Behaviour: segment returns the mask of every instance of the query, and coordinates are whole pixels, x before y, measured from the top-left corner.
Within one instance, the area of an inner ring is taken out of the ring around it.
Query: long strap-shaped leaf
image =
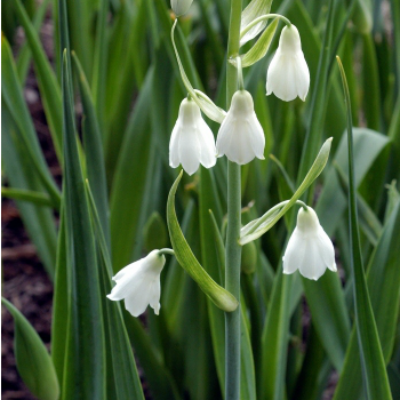
[[[368,398],[372,400],[382,400],[391,399],[390,389],[383,355],[376,324],[363,267],[361,255],[358,219],[356,204],[356,191],[354,174],[352,130],[352,121],[350,105],[350,98],[345,73],[343,67],[339,58],[337,56],[340,72],[342,77],[348,116],[348,146],[349,168],[349,209],[351,253],[352,253],[351,262],[353,272],[354,280],[353,286],[354,296],[357,332],[364,382]]]
[[[61,95],[60,87],[42,46],[39,37],[26,12],[20,0],[16,0],[15,3],[18,16],[21,23],[24,28],[25,33],[31,49],[43,102],[53,141],[58,158],[61,160],[62,150],[62,139],[61,135],[62,129],[62,118]]]
[[[97,210],[94,196],[91,191],[89,186],[87,186],[90,206],[95,233],[100,255],[99,257],[102,261],[102,267],[100,271],[101,279],[101,292],[103,304],[105,323],[106,350],[107,362],[107,398],[112,398],[116,400],[133,399],[144,399],[142,387],[138,375],[135,362],[124,322],[120,304],[106,298],[106,295],[111,292],[112,285],[111,280],[112,271],[111,258],[107,241],[103,231],[104,227]]]
[[[233,311],[238,307],[238,302],[233,295],[216,283],[200,264],[193,253],[185,239],[178,222],[175,210],[175,196],[178,185],[183,175],[183,170],[181,172],[171,188],[168,198],[167,209],[167,219],[171,242],[177,259],[180,264],[197,283],[202,290],[214,303],[218,307],[227,312]]]
[[[108,216],[108,195],[102,139],[98,118],[88,83],[86,77],[76,53],[72,52],[73,60],[79,75],[78,79],[84,113],[83,128],[83,137],[84,141],[87,176],[89,180],[96,206],[99,212],[99,216],[108,247],[110,246],[110,232]]]
[[[94,237],[90,222],[88,202],[79,158],[73,111],[70,57],[66,49],[64,52],[62,77],[63,97],[64,172],[64,186],[66,226],[67,260],[71,278],[71,292],[65,361],[62,399],[103,399],[105,386],[105,368],[103,318],[102,319],[98,267],[93,237]]]
[[[60,193],[49,171],[38,141],[32,121],[27,106],[23,97],[22,90],[18,78],[10,47],[5,37],[2,37],[1,55],[2,61],[2,69],[1,73],[2,79],[2,98],[7,106],[13,119],[19,130],[28,154],[35,169],[38,175],[49,194],[55,207],[58,207],[60,202]]]

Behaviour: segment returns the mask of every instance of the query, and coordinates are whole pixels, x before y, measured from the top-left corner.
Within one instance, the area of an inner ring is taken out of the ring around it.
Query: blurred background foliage
[[[181,101],[186,95],[170,40],[170,31],[174,18],[165,0],[42,0],[2,0],[2,116],[3,196],[15,199],[27,231],[55,287],[51,355],[63,398],[75,398],[78,389],[84,398],[128,399],[142,397],[131,345],[155,399],[217,399],[223,397],[224,324],[223,313],[210,303],[173,259],[162,273],[161,316],[147,312],[145,322],[132,318],[118,305],[104,299],[111,288],[110,275],[154,248],[168,246],[165,211],[168,192],[178,172],[168,166],[168,143]],[[341,55],[349,84],[354,132],[354,155],[362,251],[370,296],[394,398],[400,398],[400,331],[399,326],[400,266],[397,252],[400,246],[400,223],[398,181],[400,174],[400,3],[396,0],[274,0],[271,11],[286,15],[298,28],[311,75],[311,89],[306,101],[283,102],[265,94],[266,70],[280,36],[275,37],[267,57],[245,71],[245,86],[254,96],[256,112],[266,135],[265,161],[256,160],[242,168],[243,223],[250,221],[278,202],[289,198],[305,175],[325,138],[334,137],[329,164],[306,198],[317,210],[322,226],[335,241],[339,275],[328,272],[316,283],[297,276],[283,281],[280,264],[294,214],[289,214],[265,236],[243,248],[242,305],[242,399],[323,399],[323,393],[338,400],[363,399],[362,370],[355,332],[346,194],[348,187],[347,167],[346,110],[335,55]],[[187,16],[180,18],[176,34],[181,60],[194,87],[204,90],[222,108],[225,103],[225,53],[228,32],[229,0],[195,0]],[[177,214],[191,248],[214,279],[223,284],[217,243],[224,234],[226,207],[226,159],[219,159],[215,168],[184,177],[176,196]],[[32,63],[57,160],[63,171],[63,186],[56,183],[45,161],[24,96],[24,87]],[[52,19],[53,35],[50,51],[41,43],[40,32],[44,20]],[[24,40],[17,42],[15,33],[23,31]],[[216,135],[218,125],[207,120]],[[25,368],[23,357],[18,368]]]

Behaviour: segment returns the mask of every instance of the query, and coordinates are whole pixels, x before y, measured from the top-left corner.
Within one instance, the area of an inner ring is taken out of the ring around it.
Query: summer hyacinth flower
[[[193,0],[171,0],[171,7],[177,17],[186,14],[189,9],[191,5]]]
[[[303,276],[309,279],[318,280],[324,273],[327,267],[333,272],[337,271],[335,260],[333,244],[319,222],[318,216],[312,208],[308,207],[307,210],[300,208],[297,218],[297,225],[290,238],[283,258],[283,272],[286,274],[292,274],[298,269]]]
[[[216,151],[214,137],[212,132],[202,117],[199,106],[192,100],[184,99],[180,106],[178,119],[172,133],[169,145],[169,160],[171,168],[177,168],[181,163],[183,168],[190,176],[198,170],[200,163],[207,168],[213,167],[216,162]]]
[[[221,125],[218,133],[216,145],[218,157],[226,155],[229,160],[241,165],[248,163],[256,157],[260,159],[264,159],[265,138],[262,126],[258,120],[254,110],[254,103],[251,95],[248,91],[240,90],[233,95],[231,106],[226,116]]]
[[[301,40],[297,28],[293,25],[283,27],[281,34],[278,48],[269,66],[267,74],[267,81],[266,85],[267,95],[273,93],[282,100],[287,101],[294,100],[297,96],[304,101],[308,93],[310,82],[310,75],[308,66],[305,60],[301,45]]]
[[[148,305],[153,308],[156,315],[159,315],[160,305],[160,296],[161,292],[160,281],[160,275],[166,261],[164,255],[159,254],[159,250],[154,250],[145,257],[123,268],[112,278],[116,283],[111,292],[107,297],[114,301],[125,300],[125,307],[133,316],[137,317],[145,311]]]

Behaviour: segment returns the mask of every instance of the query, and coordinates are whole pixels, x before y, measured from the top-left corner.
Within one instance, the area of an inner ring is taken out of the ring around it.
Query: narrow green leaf
[[[34,166],[42,182],[49,194],[55,206],[58,207],[60,203],[60,193],[48,169],[36,135],[29,111],[23,97],[22,90],[19,83],[15,66],[13,60],[10,46],[3,36],[1,49],[2,57],[2,97],[14,121],[18,128],[25,145],[26,151],[29,155]]]
[[[112,288],[111,278],[112,274],[112,270],[111,257],[109,253],[109,245],[104,234],[104,228],[97,209],[95,199],[88,184],[87,187],[89,202],[97,244],[100,250],[102,265],[100,272],[101,282],[100,289],[103,306],[105,323],[106,354],[107,362],[107,398],[115,398],[116,400],[133,399],[144,399],[142,387],[137,371],[128,336],[121,311],[121,303],[112,301],[106,298],[106,295],[110,293]]]
[[[40,400],[58,400],[60,391],[56,373],[51,359],[45,346],[37,333],[26,318],[22,314],[19,310],[8,301],[2,297],[2,303],[9,311],[13,316],[15,325],[14,336],[14,349],[17,368],[20,375],[26,385],[32,393],[35,396]]]
[[[14,122],[8,108],[7,104],[3,101],[1,112],[1,129],[2,133],[1,138],[3,152],[2,153],[3,170],[13,190],[25,190],[43,193],[45,189],[37,173],[35,168],[32,168],[32,162],[18,128]],[[23,201],[17,201],[17,205],[20,212],[25,227],[29,236],[36,248],[50,278],[54,279],[56,253],[55,250],[57,236],[52,209]]]
[[[291,290],[295,276],[291,275],[284,275],[279,268],[275,278],[266,320],[262,337],[262,368],[258,372],[257,379],[259,383],[257,389],[257,398],[263,399],[265,398],[279,400],[284,398],[285,369],[287,354],[287,348],[289,324],[289,301]]]
[[[19,51],[18,58],[16,63],[18,74],[19,79],[22,85],[24,85],[28,72],[29,66],[31,59],[31,52],[30,48],[29,43],[25,42],[21,47]],[[38,32],[41,26],[47,10],[50,0],[44,0],[39,6],[35,14],[33,22],[33,26],[36,32]]]
[[[64,141],[63,145],[64,153],[64,185],[66,225],[67,260],[71,275],[71,290],[69,322],[63,385],[63,399],[77,398],[90,399],[103,399],[105,390],[105,365],[103,320],[101,310],[100,288],[98,266],[90,220],[88,204],[79,157],[75,127],[72,88],[71,66],[69,53],[66,49],[64,52],[62,82],[63,92],[63,129]]]
[[[203,268],[198,261],[191,250],[184,237],[178,222],[175,210],[175,194],[179,183],[183,174],[182,170],[180,174],[171,188],[168,198],[167,209],[167,219],[171,242],[177,259],[180,264],[196,282],[204,293],[210,298],[216,306],[225,311],[229,312],[233,311],[237,308],[238,303],[234,296],[217,284]]]
[[[78,81],[82,100],[84,117],[83,122],[83,134],[87,175],[93,194],[108,246],[110,246],[110,230],[108,216],[109,209],[108,204],[108,192],[106,179],[105,164],[103,152],[102,139],[99,123],[87,80],[78,58],[74,52],[72,52],[72,57],[78,72]]]
[[[393,350],[396,338],[397,320],[399,311],[400,299],[400,294],[398,289],[400,285],[400,271],[398,267],[398,249],[400,245],[400,202],[398,201],[393,210],[384,227],[382,234],[369,262],[367,280],[373,310],[376,317],[376,322],[383,353],[385,364],[389,363]],[[354,328],[346,355],[346,361],[335,392],[334,400],[350,400],[359,397],[362,392],[361,376],[362,372],[356,333]]]
[[[52,358],[61,388],[63,392],[64,371],[67,343],[67,330],[66,328],[69,324],[71,290],[71,270],[67,261],[66,223],[65,218],[65,199],[61,205],[60,220],[57,248],[57,253],[53,301],[52,316],[51,339],[52,337],[51,350]]]
[[[364,233],[368,238],[371,244],[376,245],[382,230],[382,225],[379,220],[366,202],[361,196],[362,195],[357,194],[357,207],[359,211],[360,222],[360,226]],[[344,173],[342,169],[336,164],[334,164],[337,172],[342,189],[345,194],[348,190],[348,183],[347,178]]]
[[[51,200],[48,195],[38,192],[28,190],[2,187],[1,191],[1,195],[6,198],[23,201],[30,202],[37,205],[41,205],[49,207],[53,206],[52,205]]]
[[[94,58],[92,75],[91,86],[91,90],[93,94],[93,101],[96,107],[97,117],[100,122],[100,126],[104,126],[104,108],[106,88],[107,54],[108,56],[107,25],[107,20],[109,8],[109,0],[100,0],[100,10],[96,27],[96,35],[94,53]],[[102,132],[102,138],[104,138],[105,132]]]
[[[115,273],[130,262],[134,251],[138,255],[142,248],[142,229],[147,219],[147,215],[144,209],[147,200],[143,194],[148,192],[151,186],[153,169],[152,157],[154,157],[154,149],[150,127],[149,116],[152,98],[151,91],[154,71],[152,67],[147,74],[145,82],[138,98],[126,132],[117,163],[115,177],[112,188],[110,203],[110,221],[113,267]]]
[[[322,129],[326,103],[327,93],[330,71],[330,63],[333,58],[335,49],[334,46],[335,40],[339,41],[343,33],[340,31],[335,38],[335,33],[340,29],[342,16],[339,11],[343,4],[334,0],[330,0],[329,5],[328,12],[326,16],[326,27],[324,27],[324,35],[321,50],[319,55],[319,59],[317,72],[312,93],[311,104],[311,111],[308,120],[308,125],[304,143],[297,181],[298,183],[306,175],[321,140],[323,129]]]
[[[31,49],[42,99],[56,152],[59,160],[61,160],[62,150],[62,115],[61,94],[60,87],[42,46],[39,37],[26,12],[20,0],[15,0],[16,10],[21,23],[24,28],[25,33]]]
[[[352,124],[349,93],[345,75],[340,59],[337,58],[343,82],[348,119],[348,148],[349,170],[349,212],[351,239],[352,257],[351,261],[354,280],[353,284],[353,288],[355,307],[357,336],[359,345],[364,384],[369,399],[374,400],[380,400],[391,399],[390,389],[383,355],[366,280],[364,273],[363,264],[361,255],[358,222],[358,218],[356,204],[356,190],[354,172],[354,162],[352,132]]]

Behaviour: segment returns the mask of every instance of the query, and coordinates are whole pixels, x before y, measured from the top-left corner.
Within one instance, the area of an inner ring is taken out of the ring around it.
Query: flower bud
[[[300,35],[297,29],[294,25],[283,27],[281,34],[278,48],[269,66],[267,74],[267,81],[266,85],[267,95],[273,93],[282,100],[287,101],[294,100],[297,96],[304,101],[308,93],[310,82],[310,73],[302,51]]]
[[[262,127],[258,120],[254,110],[254,103],[251,95],[248,91],[240,90],[233,95],[231,106],[219,129],[216,146],[218,157],[226,155],[229,160],[241,165],[248,163],[256,157],[260,159],[264,159],[264,155],[265,139]]]
[[[181,16],[187,13],[191,5],[193,0],[171,0],[171,7],[177,17]]]

